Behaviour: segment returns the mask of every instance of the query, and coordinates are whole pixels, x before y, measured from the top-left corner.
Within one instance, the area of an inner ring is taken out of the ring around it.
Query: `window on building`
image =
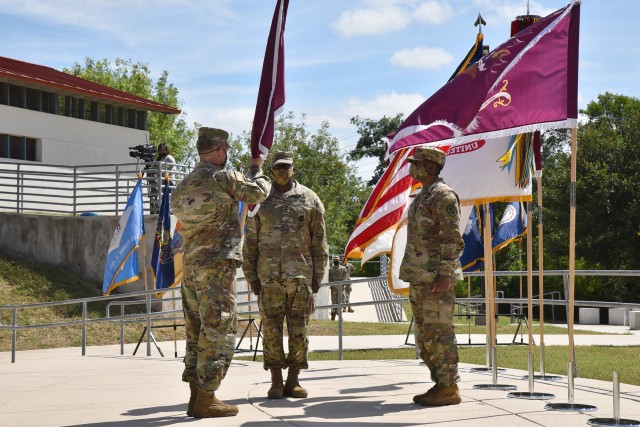
[[[0,158],[6,158],[18,160],[40,161],[37,157],[37,146],[38,142],[36,139],[19,136],[3,134],[0,134]]]
[[[24,106],[24,100],[22,97],[22,91],[24,88],[14,85],[10,85],[9,94],[9,105],[16,107],[20,107],[23,108]]]
[[[42,111],[53,114],[57,114],[58,108],[58,96],[55,94],[50,92],[42,91],[41,95]]]
[[[26,90],[26,108],[30,110],[41,111],[42,109],[41,91],[29,88],[25,88]]]

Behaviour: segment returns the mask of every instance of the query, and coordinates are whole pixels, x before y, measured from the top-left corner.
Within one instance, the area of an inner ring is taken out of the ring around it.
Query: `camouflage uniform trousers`
[[[200,388],[206,391],[216,391],[226,374],[234,355],[237,326],[236,297],[236,270],[238,262],[234,260],[218,260],[211,265],[200,267],[185,265],[181,290],[186,332],[186,353],[184,358],[185,368],[181,379],[186,382],[196,379]]]
[[[280,368],[284,369],[291,367],[302,369],[308,369],[307,357],[308,348],[307,326],[312,309],[313,298],[309,279],[270,279],[262,283],[262,289],[258,301],[262,322],[264,369]],[[285,361],[283,341],[283,325],[286,316],[289,352]]]
[[[332,286],[330,287],[331,295],[331,303],[334,304],[338,304],[338,297],[339,289],[342,289],[342,300],[343,308],[346,301],[347,303],[347,297],[345,291],[345,286]],[[338,313],[338,308],[332,308],[331,310],[331,314],[333,315]]]
[[[416,341],[419,347],[421,358],[430,370],[432,381],[444,386],[450,386],[460,381],[458,373],[458,364],[459,360],[456,339],[453,322],[453,315],[455,300],[453,284],[450,290],[440,293],[431,292],[432,283],[411,283],[409,297],[412,309],[416,331]]]
[[[352,285],[350,284],[346,284],[348,285],[343,286],[344,297],[344,301],[347,305],[350,301],[350,295],[352,291]]]

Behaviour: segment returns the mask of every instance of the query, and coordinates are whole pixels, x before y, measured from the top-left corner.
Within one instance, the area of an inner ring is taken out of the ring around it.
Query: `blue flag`
[[[505,247],[509,244],[515,241],[521,240],[523,235],[528,231],[526,225],[527,221],[526,214],[522,202],[509,202],[506,207],[499,225],[493,237],[492,245],[493,247],[493,253]]]
[[[131,194],[117,226],[110,244],[105,267],[102,290],[104,295],[108,295],[115,289],[121,285],[135,281],[139,278],[138,255],[139,243],[145,236],[142,191],[142,181],[139,179]]]
[[[483,215],[479,205],[475,205],[472,210],[468,220],[462,237],[465,245],[464,251],[460,260],[463,271],[468,272],[477,271],[483,269],[484,255],[484,248],[482,232],[483,228],[482,225]]]
[[[175,280],[174,258],[173,251],[171,231],[170,197],[169,180],[165,178],[165,181],[156,230],[151,261],[151,268],[156,291],[166,289],[176,285]]]

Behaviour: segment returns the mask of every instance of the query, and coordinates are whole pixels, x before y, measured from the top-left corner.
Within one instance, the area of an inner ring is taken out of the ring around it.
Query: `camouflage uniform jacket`
[[[349,277],[349,273],[346,267],[345,267],[341,265],[336,266],[331,266],[329,269],[329,279],[328,277],[329,282],[343,281],[348,279]]]
[[[306,278],[320,282],[324,274],[328,258],[324,216],[324,207],[316,193],[293,180],[293,188],[285,193],[281,193],[273,186],[268,198],[263,202],[253,218],[247,218],[245,244],[243,250],[244,260],[243,269],[247,281],[287,278]]]
[[[456,280],[462,280],[462,272],[460,260],[464,245],[459,229],[460,213],[459,200],[457,195],[440,177],[427,188],[423,188],[411,203],[408,212],[407,241],[404,257],[400,269],[399,275],[400,279],[412,283],[419,283],[432,282],[438,276],[446,276]]]
[[[171,194],[171,203],[172,213],[181,221],[184,240],[185,259],[192,263],[205,265],[215,258],[242,261],[242,238],[239,221],[238,201],[249,203],[260,203],[267,197],[271,186],[269,179],[263,175],[259,168],[251,168],[249,177],[243,176],[240,172],[224,170],[219,166],[199,161],[193,171],[180,182]]]

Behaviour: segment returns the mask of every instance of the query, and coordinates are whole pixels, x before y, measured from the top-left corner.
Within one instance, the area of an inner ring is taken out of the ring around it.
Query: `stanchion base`
[[[473,389],[488,390],[516,390],[517,386],[513,385],[503,384],[477,384],[473,386]]]
[[[534,375],[534,380],[551,381],[557,381],[562,380],[562,376],[550,375]],[[530,376],[526,375],[521,378],[524,380],[528,380]]]
[[[640,426],[640,421],[628,419],[603,418],[592,418],[587,421],[587,425],[608,426]]]
[[[556,396],[554,394],[537,392],[512,392],[508,393],[508,397],[512,398],[516,398],[534,400],[544,400],[555,399]]]
[[[470,369],[471,372],[492,372],[492,368],[482,367],[475,367]],[[506,372],[506,369],[504,368],[497,368],[497,372]]]
[[[567,403],[549,403],[545,405],[545,410],[570,411],[590,412],[598,410],[596,406],[583,404]]]

